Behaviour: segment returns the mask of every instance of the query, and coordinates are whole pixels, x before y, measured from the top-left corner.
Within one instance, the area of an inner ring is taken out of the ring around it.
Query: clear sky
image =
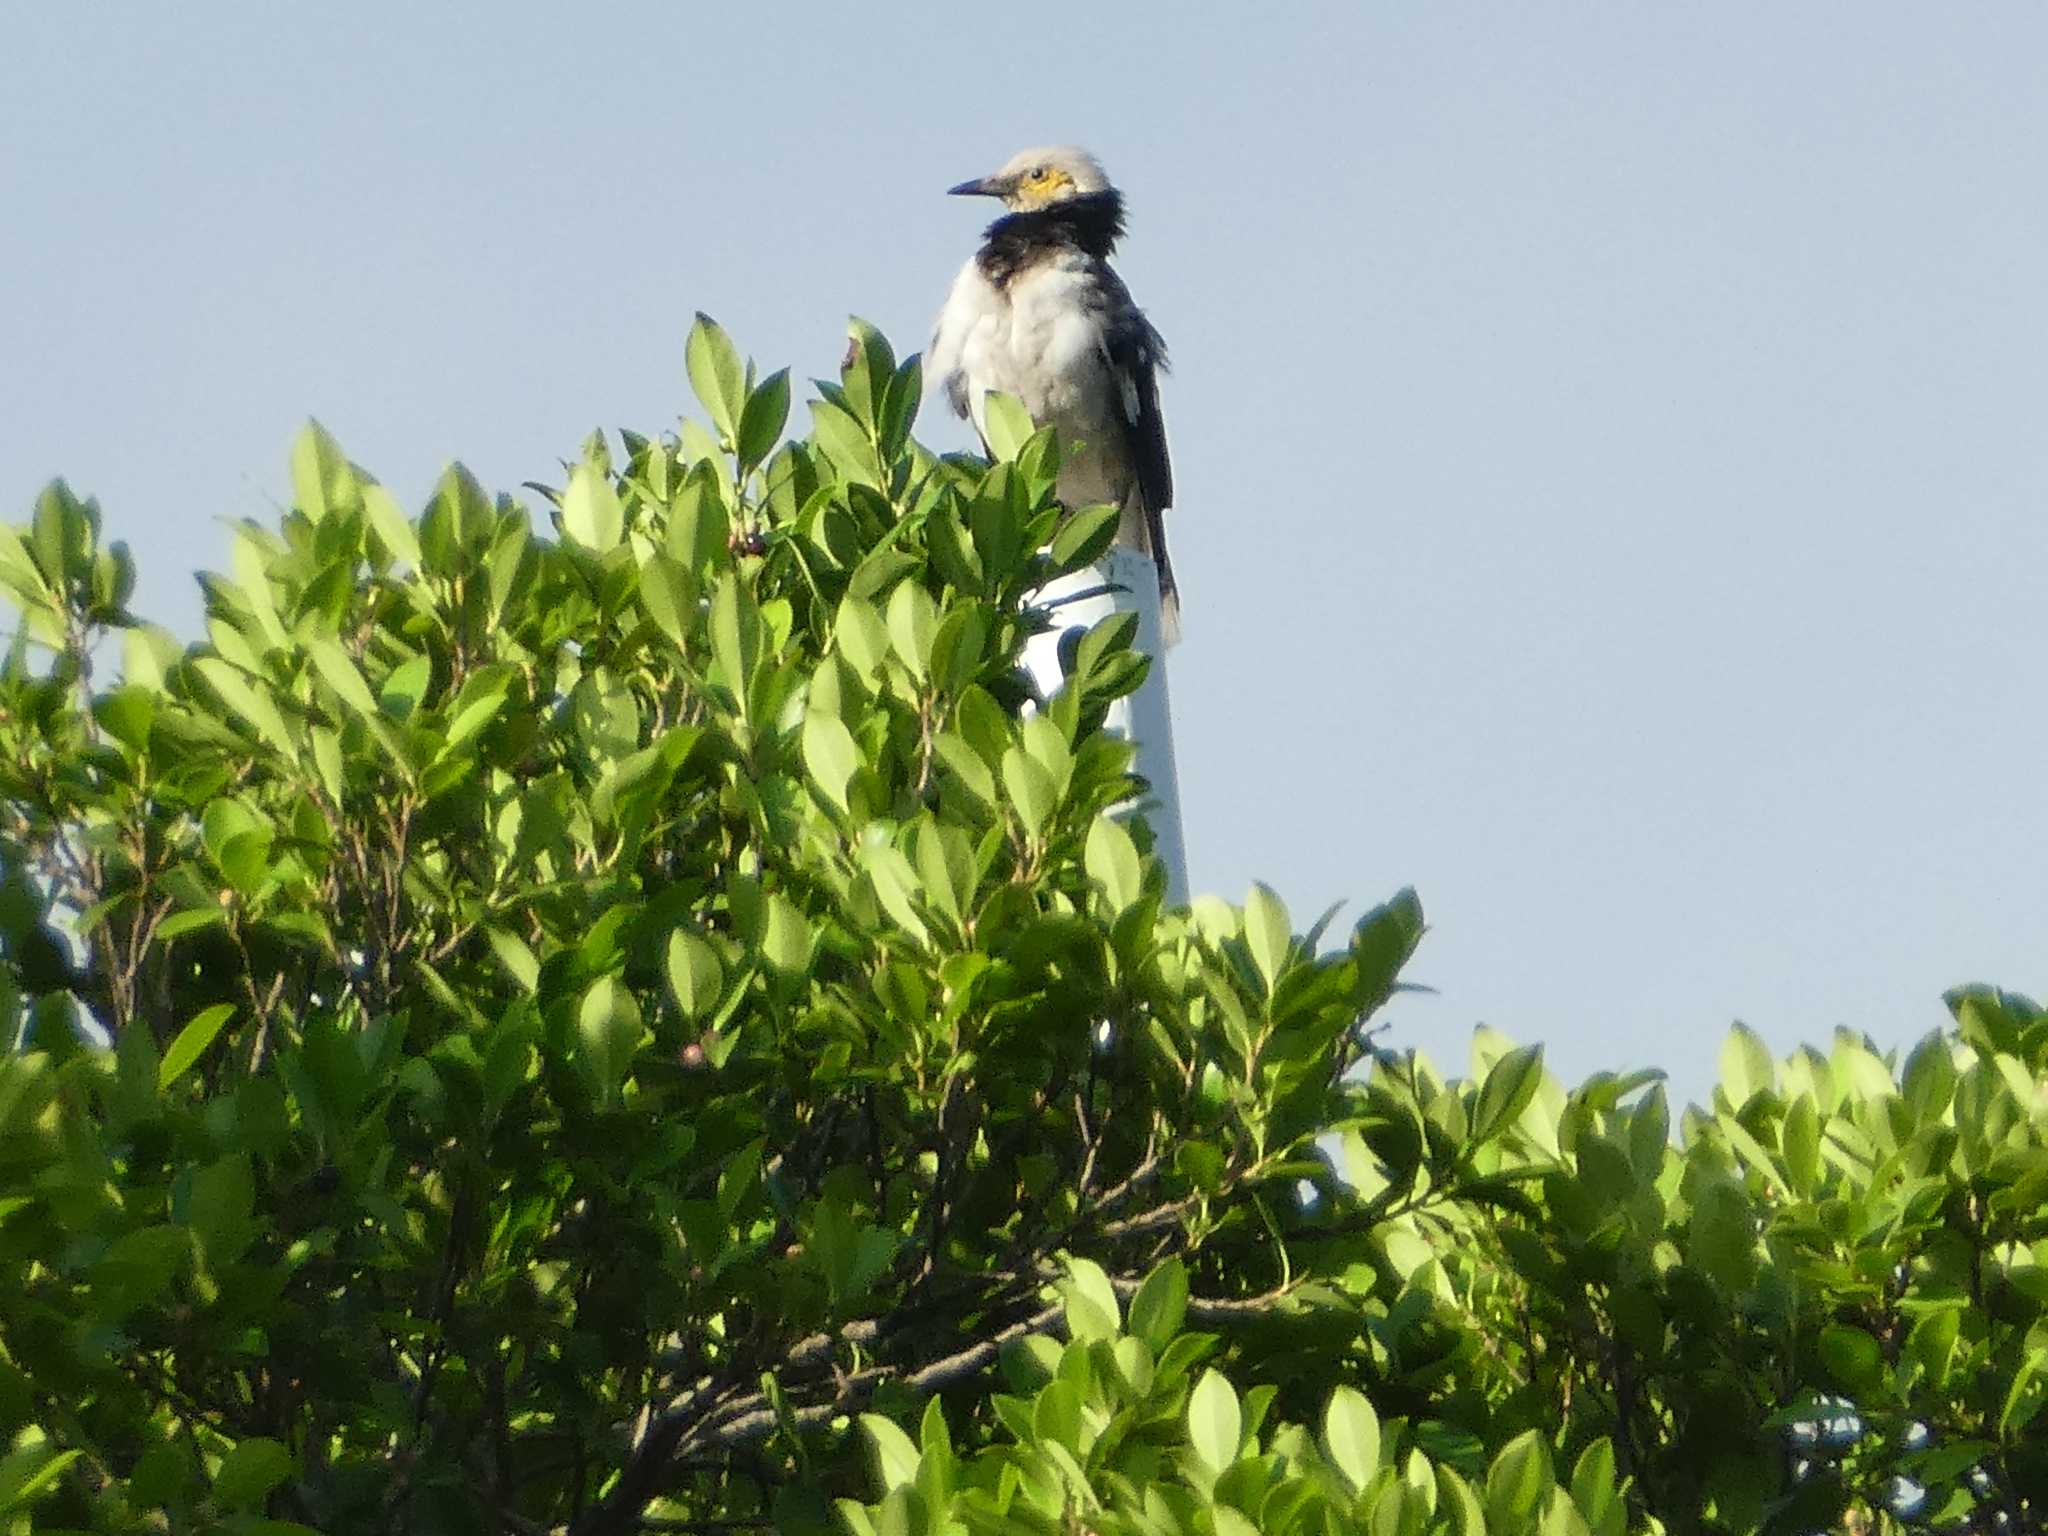
[[[1123,273],[1174,349],[1166,400],[1181,500],[1170,519],[1189,636],[1170,660],[1193,887],[1235,896],[1264,877],[1307,919],[1340,896],[1358,909],[1412,882],[1434,925],[1411,975],[1441,990],[1397,1007],[1398,1034],[1457,1064],[1475,1021],[1547,1043],[1560,1071],[1659,1064],[1696,1095],[1734,1017],[1786,1048],[1846,1023],[1899,1043],[1941,1022],[1940,991],[1965,979],[2048,987],[2048,743],[2039,613],[2048,491],[2048,10],[2031,4],[1377,5],[466,5],[234,6],[10,6],[0,18],[0,510],[17,521],[53,474],[96,496],[143,563],[139,606],[189,634],[200,610],[190,571],[226,561],[221,519],[272,515],[295,425],[311,413],[415,508],[452,456],[500,489],[549,476],[593,425],[659,430],[687,405],[681,345],[691,310],[709,310],[765,365],[829,376],[853,311],[914,349],[989,210],[941,194],[1036,141],[1095,148],[1132,202]],[[921,430],[943,448],[966,436],[934,406]]]

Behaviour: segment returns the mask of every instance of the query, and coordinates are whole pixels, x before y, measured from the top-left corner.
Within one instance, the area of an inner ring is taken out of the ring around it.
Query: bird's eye
[[[1029,175],[1029,179],[1036,181],[1042,181],[1048,178],[1049,172],[1048,167],[1042,165],[1033,168]]]

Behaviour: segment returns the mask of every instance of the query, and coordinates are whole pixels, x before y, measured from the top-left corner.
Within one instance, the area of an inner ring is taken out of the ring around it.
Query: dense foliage
[[[2048,1020],[2021,998],[1973,990],[1901,1066],[1850,1035],[1780,1063],[1738,1029],[1713,1104],[1673,1124],[1653,1074],[1561,1087],[1537,1055],[1482,1030],[1463,1080],[1388,1042],[1376,1021],[1423,929],[1412,895],[1374,909],[1334,946],[1325,919],[1300,935],[1272,893],[1167,911],[1141,823],[1110,814],[1136,787],[1103,712],[1145,675],[1124,620],[1074,638],[1063,688],[1034,702],[1017,664],[1039,584],[1100,554],[1114,516],[1053,503],[1057,444],[997,408],[994,461],[934,458],[910,438],[921,379],[861,325],[803,440],[782,442],[791,396],[700,321],[687,360],[710,426],[588,445],[547,499],[557,537],[455,468],[415,519],[314,427],[293,450],[294,506],[277,528],[241,525],[191,648],[128,613],[132,568],[91,505],[54,484],[19,533],[0,527],[0,588],[24,615],[0,693],[0,1268],[0,1516],[13,1530],[447,1533],[729,1530],[1472,1533],[1809,1530],[1844,1521],[2037,1530],[2048,1486]]]

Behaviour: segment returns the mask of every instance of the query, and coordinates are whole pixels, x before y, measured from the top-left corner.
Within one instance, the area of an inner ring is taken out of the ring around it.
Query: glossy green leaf
[[[1064,1289],[1066,1321],[1070,1338],[1077,1340],[1114,1339],[1121,1329],[1121,1311],[1107,1275],[1093,1260],[1070,1256],[1067,1261],[1067,1277]]]
[[[587,550],[601,554],[615,547],[624,535],[624,511],[610,476],[586,461],[573,467],[561,503],[562,526],[566,535]]]
[[[1185,1316],[1189,1293],[1186,1268],[1178,1258],[1168,1258],[1147,1276],[1129,1302],[1128,1333],[1147,1344],[1155,1355],[1161,1354],[1179,1333]]]
[[[686,930],[677,929],[668,937],[666,960],[667,974],[674,997],[685,1015],[693,1019],[701,1019],[710,1013],[719,1001],[724,985],[723,967],[715,950],[706,940]]]
[[[1218,1371],[1211,1369],[1204,1372],[1189,1399],[1187,1414],[1189,1442],[1196,1454],[1209,1469],[1219,1473],[1235,1461],[1242,1434],[1242,1413],[1238,1396],[1229,1381]]]
[[[1255,964],[1269,994],[1285,966],[1292,944],[1292,931],[1286,907],[1272,890],[1263,884],[1254,884],[1247,898],[1244,918],[1246,939]]]
[[[309,420],[295,438],[290,457],[290,473],[295,505],[317,524],[332,513],[346,511],[361,500],[357,477],[337,441],[319,422]]]
[[[875,1464],[877,1476],[885,1489],[892,1490],[915,1482],[921,1453],[909,1437],[892,1421],[879,1415],[870,1413],[860,1415],[860,1425],[868,1441]]]
[[[686,340],[686,366],[692,389],[723,436],[729,440],[735,439],[746,398],[744,375],[736,349],[717,323],[699,311]]]
[[[1002,764],[1002,781],[1010,803],[1016,810],[1027,836],[1037,838],[1042,835],[1057,808],[1057,792],[1050,774],[1042,765],[1018,748],[1011,748],[1004,753]]]
[[[235,1011],[232,1004],[217,1004],[202,1010],[183,1026],[163,1054],[158,1074],[159,1088],[168,1088],[196,1064]]]
[[[1089,875],[1102,889],[1113,910],[1121,911],[1136,901],[1143,891],[1142,869],[1135,845],[1126,829],[1113,818],[1106,815],[1097,818],[1090,828],[1085,848],[1085,866]]]
[[[1477,1097],[1471,1119],[1470,1135],[1475,1145],[1488,1142],[1512,1126],[1534,1098],[1542,1082],[1542,1046],[1518,1047],[1498,1060],[1489,1071]]]
[[[1022,402],[1015,397],[998,391],[990,391],[983,396],[980,420],[987,445],[992,456],[998,462],[1014,460],[1035,432],[1036,428]]]
[[[1362,1493],[1374,1478],[1379,1466],[1381,1436],[1378,1417],[1366,1397],[1353,1388],[1341,1386],[1334,1390],[1327,1406],[1324,1421],[1324,1443],[1331,1461],[1349,1482],[1354,1493]]]
[[[1075,510],[1063,519],[1050,545],[1050,552],[1055,569],[1064,572],[1076,570],[1101,558],[1113,543],[1121,518],[1121,508],[1113,503]]]
[[[829,802],[843,813],[849,810],[848,788],[861,763],[859,749],[849,729],[837,716],[813,711],[805,716],[801,742],[804,764],[813,781]]]
[[[1548,1450],[1539,1431],[1532,1428],[1510,1439],[1488,1466],[1485,1488],[1485,1504],[1490,1528],[1504,1531],[1530,1529],[1554,1484]]]
[[[1745,1025],[1737,1022],[1730,1030],[1723,1043],[1720,1054],[1721,1085],[1732,1108],[1739,1111],[1756,1093],[1770,1089],[1775,1084],[1775,1065],[1769,1048],[1756,1033]]]
[[[282,714],[267,687],[253,680],[226,662],[213,658],[203,657],[192,663],[193,668],[221,698],[236,715],[253,727],[264,741],[279,752],[290,754],[295,746]]]
[[[790,388],[787,368],[768,375],[747,397],[740,417],[736,436],[738,457],[742,465],[750,468],[764,462],[773,450],[786,425],[790,406]]]
[[[898,584],[887,605],[885,622],[892,648],[915,677],[921,680],[928,676],[937,626],[936,608],[929,594],[919,585],[908,581]]]

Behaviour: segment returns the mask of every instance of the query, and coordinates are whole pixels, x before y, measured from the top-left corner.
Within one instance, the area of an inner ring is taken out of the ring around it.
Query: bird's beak
[[[993,177],[984,177],[963,182],[947,189],[948,195],[961,196],[1002,196],[1002,190]]]

